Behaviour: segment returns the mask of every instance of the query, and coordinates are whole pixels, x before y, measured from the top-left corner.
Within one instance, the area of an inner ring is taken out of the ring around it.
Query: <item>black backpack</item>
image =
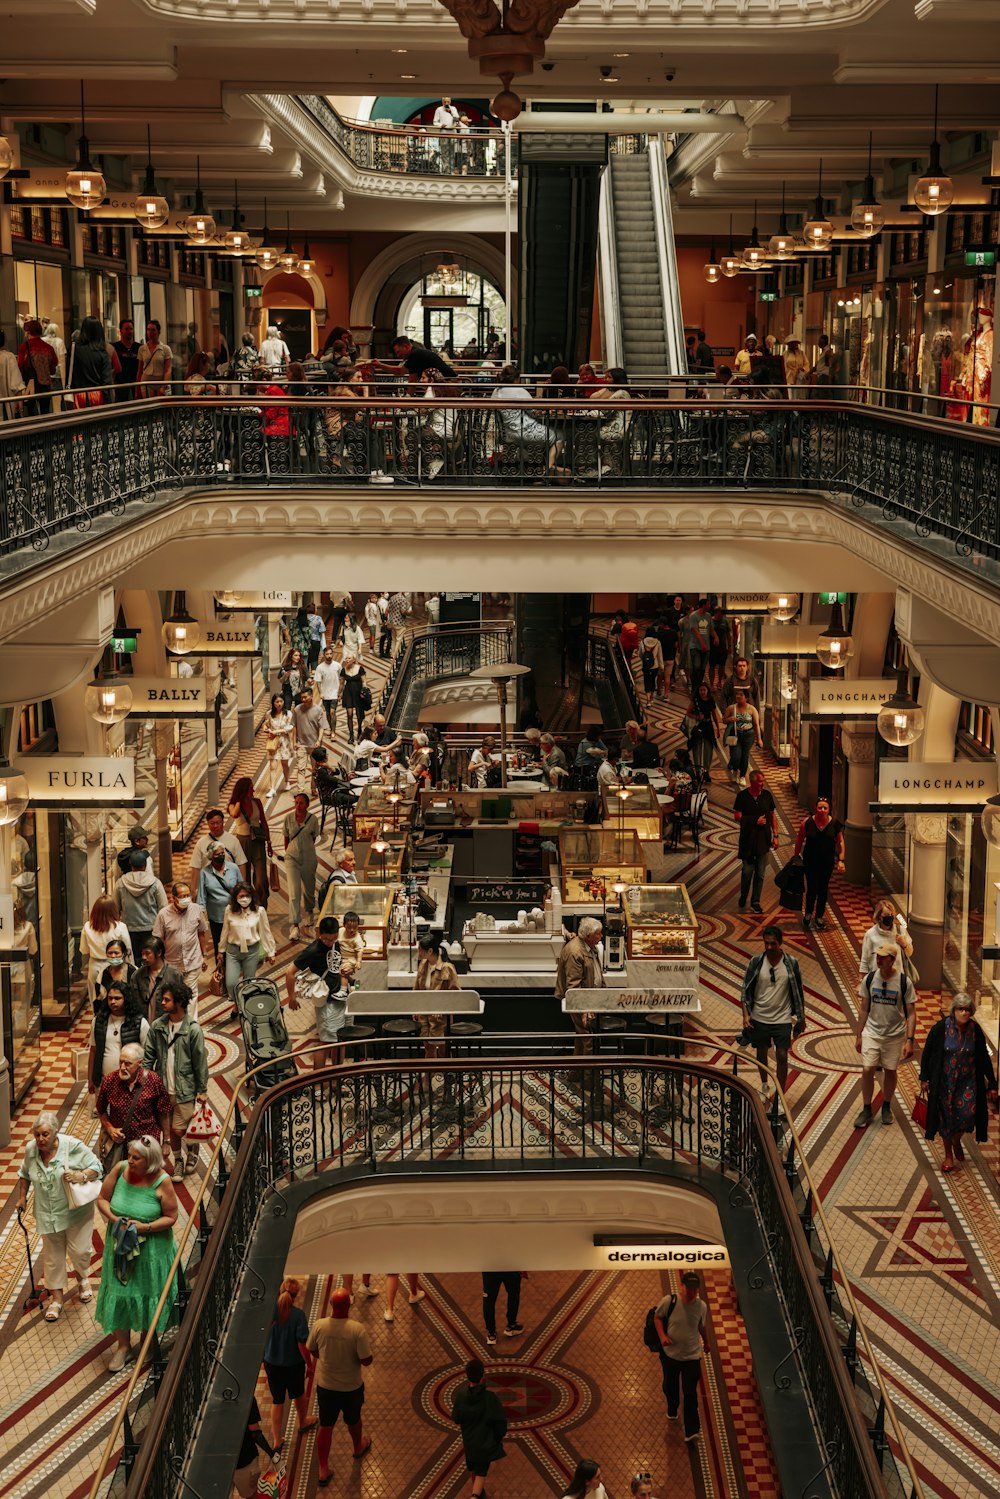
[[[655,658],[653,650],[643,650],[641,657],[641,665],[643,670],[651,673],[654,669]]]
[[[646,1348],[651,1352],[658,1354],[662,1352],[662,1344],[655,1325],[655,1316],[658,1303],[647,1310],[643,1332],[643,1341]],[[667,1315],[663,1320],[664,1330],[668,1328],[671,1315],[676,1305],[677,1298],[674,1293],[670,1299]]]

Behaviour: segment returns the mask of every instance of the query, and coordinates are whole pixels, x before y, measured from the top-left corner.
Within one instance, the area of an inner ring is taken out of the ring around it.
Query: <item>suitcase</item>
[[[268,1088],[297,1073],[290,1041],[284,1022],[279,992],[276,986],[269,981],[256,978],[238,985],[235,997],[247,1059],[248,1067],[267,1066],[254,1077],[258,1089]]]

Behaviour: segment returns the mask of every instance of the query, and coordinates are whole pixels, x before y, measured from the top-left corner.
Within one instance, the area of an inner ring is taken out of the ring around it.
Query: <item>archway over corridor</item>
[[[391,337],[396,330],[395,318],[405,295],[420,276],[437,264],[443,251],[448,251],[470,269],[490,282],[502,295],[504,291],[504,259],[502,249],[477,236],[464,233],[435,233],[408,234],[375,256],[360,277],[352,297],[349,322],[353,331],[374,328],[373,339]],[[516,303],[516,286],[511,304]]]

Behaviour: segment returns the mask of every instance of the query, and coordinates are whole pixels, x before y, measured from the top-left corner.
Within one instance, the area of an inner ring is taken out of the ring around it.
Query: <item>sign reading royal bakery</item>
[[[201,640],[197,647],[186,655],[192,658],[205,657],[231,658],[257,656],[259,652],[256,640],[256,631],[253,624],[242,625],[231,621],[201,625]]]
[[[136,804],[134,766],[133,760],[126,756],[90,756],[59,755],[55,756],[25,756],[16,766],[27,778],[30,802],[37,807],[71,806],[76,807],[108,806],[119,807]]]
[[[215,709],[208,701],[205,676],[177,677],[158,677],[134,676],[127,679],[133,698],[130,717],[186,719],[210,717]]]
[[[933,807],[978,808],[998,792],[997,763],[966,761],[948,763],[884,760],[880,764],[878,794],[880,806],[908,808]]]
[[[871,679],[843,679],[830,677],[811,679],[809,685],[809,712],[815,715],[841,719],[875,717],[887,700],[896,690],[895,680]]]

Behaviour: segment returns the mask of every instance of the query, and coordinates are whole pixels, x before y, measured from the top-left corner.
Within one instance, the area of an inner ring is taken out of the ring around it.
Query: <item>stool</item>
[[[421,1056],[419,1023],[411,1017],[397,1017],[383,1021],[381,1025],[381,1036],[387,1043],[387,1055],[389,1059],[415,1059]],[[389,1105],[389,1082],[393,1084],[393,1097],[398,1100],[400,1089],[400,1074],[393,1073],[376,1077],[376,1090],[380,1096],[380,1104]],[[422,1092],[422,1076],[418,1074],[416,1078],[416,1089]]]
[[[616,1013],[600,1013],[596,1015],[595,1034],[595,1051],[599,1053],[606,1049],[621,1054],[624,1049],[624,1036],[628,1028],[628,1020],[626,1016]]]
[[[481,1057],[483,1026],[481,1022],[471,1021],[453,1021],[448,1032],[449,1052],[454,1057]],[[485,1082],[481,1072],[469,1088],[477,1088],[484,1103],[486,1098]],[[450,1093],[453,1084],[450,1074],[445,1074],[445,1089],[446,1095]]]
[[[348,1055],[349,1059],[364,1060],[368,1057],[368,1043],[375,1038],[375,1027],[364,1024],[345,1024],[338,1033],[338,1044],[352,1042],[357,1044]],[[362,1078],[356,1076],[350,1080],[349,1085],[352,1092],[356,1117],[360,1111],[362,1096]]]

